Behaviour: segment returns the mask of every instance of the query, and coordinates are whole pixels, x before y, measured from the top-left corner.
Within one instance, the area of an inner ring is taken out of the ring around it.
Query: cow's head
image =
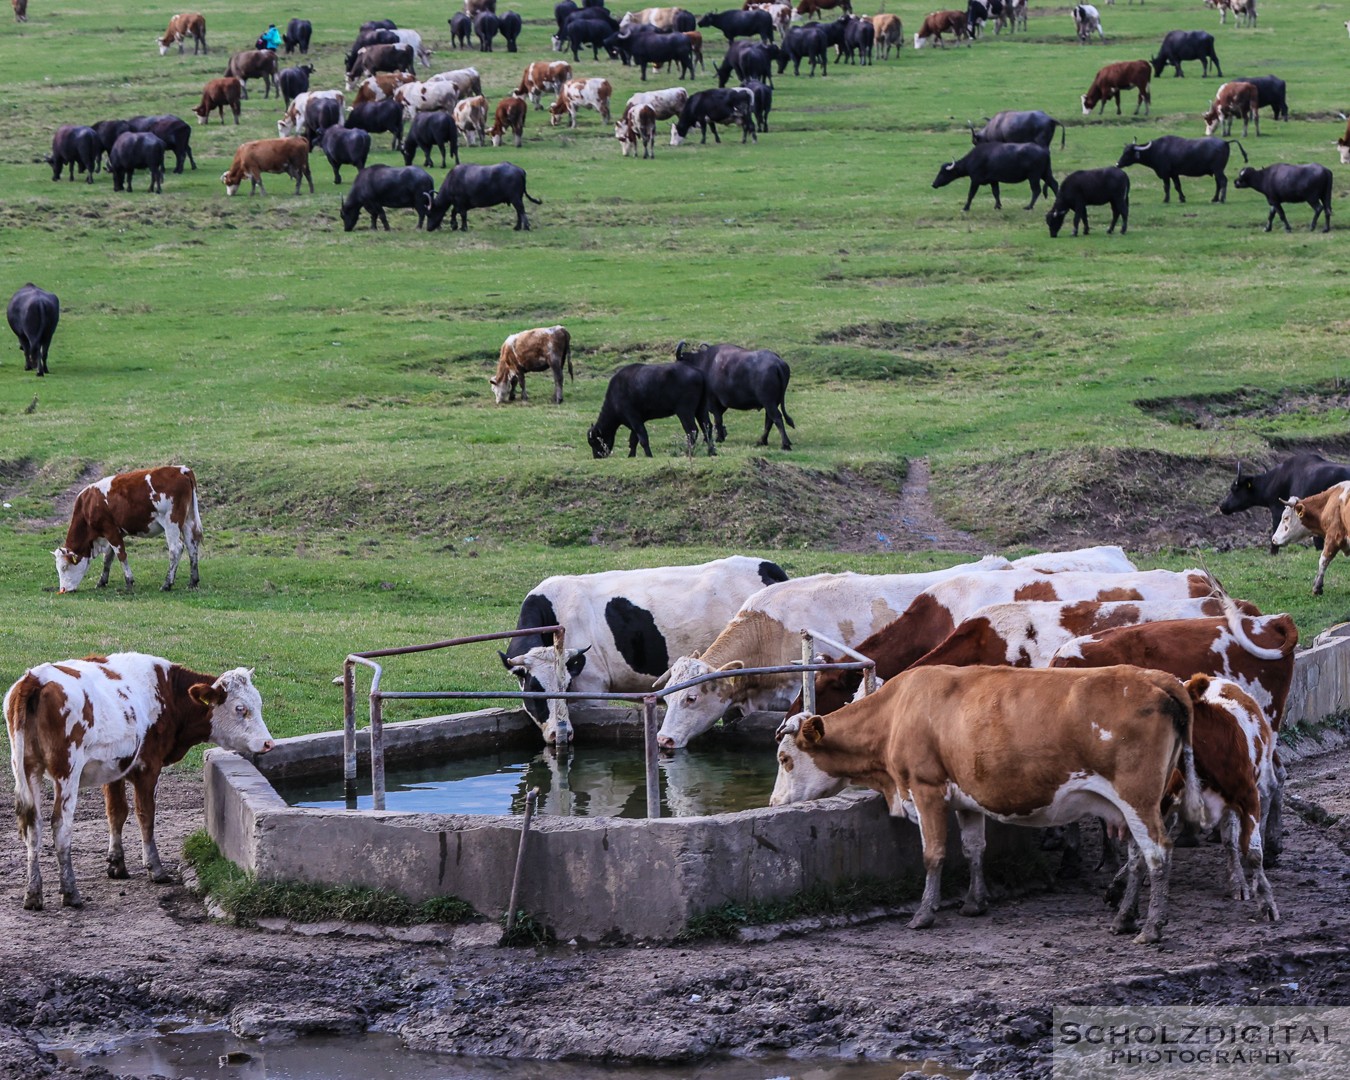
[[[1057,206],[1047,212],[1045,219],[1048,226],[1051,238],[1056,238],[1061,229],[1067,213],[1067,208],[1061,208]]]
[[[685,747],[692,738],[708,729],[737,703],[733,684],[736,679],[716,679],[689,687],[666,699],[667,710],[657,736],[659,745],[667,750]],[[726,673],[740,670],[745,666],[742,660],[733,660],[715,670],[695,654],[676,660],[670,669],[656,681],[653,688],[658,689],[671,684],[676,685],[716,671]]]
[[[597,425],[592,425],[587,432],[587,440],[595,459],[607,458],[613,452],[613,439],[607,440],[600,432]]]
[[[916,50],[922,49],[930,43],[930,39],[921,35],[917,32],[914,36],[914,46]]]
[[[777,730],[778,748],[778,771],[770,801],[771,807],[831,796],[843,789],[847,781],[830,775],[815,765],[812,755],[824,737],[823,719],[819,716],[800,713],[784,720]]]
[[[160,39],[155,39],[159,48],[159,52],[161,56],[167,55],[169,51],[170,46]]]
[[[1134,142],[1123,147],[1122,154],[1117,162],[1116,167],[1121,168],[1141,163],[1141,152],[1151,146],[1151,142],[1141,145]]]
[[[671,130],[671,138],[670,145],[673,147],[678,146],[684,141],[684,137],[679,134],[677,123],[672,123]]]
[[[494,374],[489,379],[495,403],[499,405],[507,403],[510,397],[510,393],[513,388],[514,380],[510,375],[499,378]]]
[[[931,186],[936,189],[946,186],[963,175],[964,171],[958,169],[958,162],[954,161],[942,165]]]
[[[340,205],[340,216],[346,233],[353,231],[359,217],[361,208],[359,203],[343,201]]]
[[[426,227],[428,231],[435,231],[440,228],[450,203],[449,199],[442,199],[438,193],[428,192],[423,196],[427,210],[427,218]],[[455,223],[452,216],[452,227]]]
[[[585,667],[588,647],[578,650],[566,650],[562,658],[553,646],[540,646],[514,657],[509,657],[498,651],[503,664],[518,681],[522,691],[534,693],[566,693],[573,681]],[[572,742],[574,735],[566,700],[524,699],[524,708],[539,727],[548,745],[563,745]]]
[[[1279,500],[1285,507],[1281,520],[1271,538],[1271,548],[1279,547],[1311,537],[1314,533],[1306,527],[1304,521],[1307,511],[1306,506],[1302,500],[1291,497]]]
[[[228,171],[221,175],[221,182],[225,185],[228,196],[234,196],[238,191],[242,183],[243,176],[232,176],[232,172]]]
[[[209,708],[210,740],[225,749],[254,754],[266,753],[273,748],[274,742],[263,720],[261,696],[252,682],[253,669],[241,668],[228,670],[212,683],[198,683],[189,687],[188,694],[194,701]]]
[[[1084,115],[1090,115],[1096,104],[1096,100],[1090,105],[1086,94],[1081,96],[1082,111]]]
[[[53,551],[59,580],[59,593],[72,592],[76,590],[91,565],[92,557],[80,557],[65,547],[59,547]]]
[[[1257,171],[1253,168],[1248,166],[1240,170],[1234,181],[1234,186],[1239,189],[1253,187],[1253,181],[1256,177]]]
[[[1240,460],[1237,464],[1237,474],[1228,493],[1219,506],[1219,511],[1226,515],[1247,509],[1258,504],[1254,476],[1250,474],[1244,474],[1243,466]]]
[[[199,125],[205,124],[209,123],[210,115],[210,106],[200,105],[193,107],[193,111],[198,117],[198,121]]]
[[[1162,56],[1155,56],[1148,61],[1152,64],[1153,70],[1153,74],[1160,77],[1167,62]]]
[[[1205,124],[1205,136],[1213,136],[1220,126],[1222,119],[1220,112],[1216,104],[1210,111],[1202,115],[1202,119]]]

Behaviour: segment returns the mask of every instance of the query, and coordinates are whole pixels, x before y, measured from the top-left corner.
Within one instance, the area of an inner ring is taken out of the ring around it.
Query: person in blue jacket
[[[275,51],[282,45],[282,36],[274,24],[269,24],[268,28],[259,38],[257,43],[258,49],[269,49]]]

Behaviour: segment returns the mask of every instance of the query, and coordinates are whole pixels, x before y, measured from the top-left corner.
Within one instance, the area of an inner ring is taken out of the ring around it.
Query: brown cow
[[[464,0],[464,4],[465,12],[471,17],[481,12],[485,11],[496,12],[496,0]]]
[[[893,14],[884,13],[869,17],[874,29],[874,47],[881,52],[882,59],[889,59],[892,48],[894,48],[898,58],[903,41],[903,26],[899,17]]]
[[[1205,134],[1212,137],[1222,124],[1222,136],[1226,138],[1231,134],[1233,120],[1239,117],[1243,120],[1243,137],[1247,138],[1249,121],[1254,123],[1259,138],[1259,90],[1252,82],[1227,82],[1220,86],[1211,107],[1202,117],[1205,122]]]
[[[243,97],[248,99],[247,80],[260,77],[264,80],[265,98],[270,97],[274,87],[279,97],[281,92],[276,80],[278,66],[276,54],[267,48],[260,50],[245,50],[233,54],[224,73],[225,77],[234,77],[244,82]]]
[[[542,61],[530,63],[524,71],[519,85],[513,92],[516,96],[528,99],[536,109],[543,109],[541,102],[543,92],[557,92],[564,82],[572,78],[572,69],[570,64],[564,61]]]
[[[16,22],[23,23],[27,21],[27,6],[28,0],[11,0],[13,10]]]
[[[200,124],[209,124],[209,115],[212,109],[218,109],[222,126],[224,122],[224,110],[227,106],[231,108],[235,124],[239,124],[241,107],[240,102],[243,90],[243,83],[237,78],[222,78],[211,80],[204,85],[201,103],[192,110],[198,115]]]
[[[1338,551],[1350,552],[1350,481],[1340,483],[1306,499],[1289,498],[1280,500],[1286,507],[1278,527],[1272,537],[1272,546],[1277,547],[1312,536],[1321,536],[1324,540],[1313,590],[1313,595],[1321,595],[1326,571],[1331,560]]]
[[[1138,89],[1139,100],[1134,111],[1135,116],[1142,105],[1147,116],[1151,105],[1149,85],[1152,74],[1152,65],[1146,60],[1114,62],[1100,69],[1087,93],[1081,97],[1084,115],[1089,115],[1099,102],[1104,115],[1106,103],[1113,98],[1117,106],[1117,113],[1121,114],[1120,92],[1131,89]]]
[[[556,325],[551,327],[527,330],[510,335],[502,345],[496,371],[490,381],[496,403],[501,404],[514,400],[517,382],[520,386],[522,402],[528,400],[525,385],[525,375],[529,372],[552,371],[555,385],[554,404],[561,404],[563,399],[563,368],[565,363],[570,376],[573,372],[570,357],[570,335],[564,326]]]
[[[796,10],[796,14],[804,18],[809,18],[823,11],[838,8],[842,8],[845,14],[852,14],[851,0],[799,0]]]
[[[662,8],[648,8],[633,12],[627,12],[620,21],[621,30],[633,24],[641,24],[650,25],[664,31],[672,31],[676,29],[676,23],[681,14],[689,14],[684,9],[677,7],[664,7]]]
[[[1340,139],[1337,140],[1336,146],[1338,147],[1341,164],[1350,164],[1350,120],[1347,120],[1346,130]]]
[[[261,177],[262,173],[284,173],[294,179],[296,184],[295,194],[300,195],[302,178],[307,180],[312,194],[314,187],[308,163],[311,146],[307,138],[300,137],[249,141],[240,145],[236,152],[231,166],[221,177],[229,196],[235,195],[246,177],[252,181],[250,194],[255,195],[260,188],[266,194]]]
[[[914,35],[915,50],[934,44],[945,47],[941,35],[949,32],[959,41],[965,38],[969,46],[971,39],[967,24],[967,15],[965,11],[946,10],[931,13],[925,17],[919,32]]]
[[[180,54],[185,52],[185,39],[190,36],[194,42],[194,56],[199,51],[204,54],[209,53],[205,35],[206,26],[204,16],[199,13],[183,13],[172,16],[165,33],[157,42],[161,55],[166,55],[173,44],[178,43]],[[19,5],[16,0],[16,13]],[[23,0],[25,8],[27,0]]]
[[[404,84],[417,81],[415,75],[400,71],[398,72],[380,72],[364,80],[361,84],[352,103],[352,107],[362,104],[379,101],[393,96],[397,87]]]
[[[521,98],[509,95],[500,100],[495,112],[494,124],[489,132],[493,146],[500,147],[506,131],[514,133],[515,147],[522,147],[523,131],[527,110],[526,102]]]
[[[487,106],[485,97],[478,95],[458,102],[453,108],[453,119],[468,146],[476,146],[485,143]]]

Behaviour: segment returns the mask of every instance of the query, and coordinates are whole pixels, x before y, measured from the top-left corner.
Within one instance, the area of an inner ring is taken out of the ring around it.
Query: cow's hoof
[[[40,911],[44,908],[43,898],[41,892],[30,892],[25,895],[24,904],[23,906],[25,910]]]
[[[80,909],[84,906],[84,902],[78,893],[62,893],[62,905],[68,907],[75,909]]]
[[[1147,927],[1134,938],[1134,943],[1140,945],[1155,944],[1161,941],[1161,931],[1155,926],[1151,927]]]
[[[988,909],[988,904],[983,902],[977,903],[966,901],[959,910],[960,915],[968,917],[974,917],[984,915]]]
[[[908,924],[908,928],[917,930],[930,928],[934,925],[935,919],[935,914],[931,911],[920,910],[916,913]]]
[[[1134,932],[1136,924],[1133,918],[1126,916],[1117,916],[1111,926],[1112,933],[1118,935],[1123,935]]]
[[[172,582],[166,582],[161,585],[161,591],[167,592],[172,590],[173,586]]]
[[[109,860],[107,868],[107,876],[113,880],[127,879],[129,876],[125,863],[121,858],[115,861]]]
[[[150,869],[149,876],[151,881],[157,884],[169,884],[174,882],[174,878],[162,868],[157,872]]]

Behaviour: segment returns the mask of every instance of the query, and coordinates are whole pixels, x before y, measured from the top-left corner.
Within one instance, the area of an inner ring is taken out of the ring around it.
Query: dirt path
[[[928,548],[952,551],[974,550],[981,546],[977,538],[968,533],[952,528],[936,513],[931,500],[929,489],[931,474],[930,464],[927,458],[916,458],[909,461],[909,470],[901,493],[899,506],[895,518],[897,534],[891,539],[896,547],[905,550],[918,550]]]

